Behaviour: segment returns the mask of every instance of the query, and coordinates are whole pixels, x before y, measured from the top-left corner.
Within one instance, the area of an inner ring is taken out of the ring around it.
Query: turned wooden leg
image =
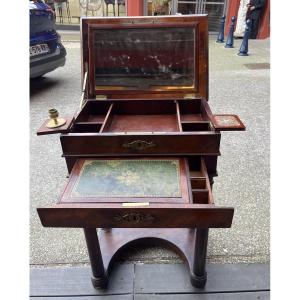
[[[194,287],[202,288],[205,286],[207,278],[206,269],[206,255],[207,249],[208,233],[208,229],[203,229],[197,228],[196,231],[195,242],[194,253],[194,257],[193,268],[191,271],[191,282]]]
[[[103,263],[100,247],[96,228],[84,228],[84,232],[88,251],[89,256],[91,264],[92,273],[93,275],[91,278],[92,283],[95,289],[103,289],[107,287],[108,282]]]

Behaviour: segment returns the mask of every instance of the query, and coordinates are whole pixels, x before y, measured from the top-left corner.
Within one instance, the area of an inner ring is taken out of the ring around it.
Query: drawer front
[[[230,228],[233,216],[233,208],[227,207],[217,207],[213,205],[190,204],[184,205],[155,205],[145,208],[125,208],[121,206],[105,205],[86,205],[58,204],[53,207],[38,208],[38,214],[44,227],[72,227],[76,228],[80,227],[99,228],[145,228],[149,227],[154,228]]]
[[[61,135],[61,142],[64,156],[68,156],[73,155],[77,156],[86,155],[104,156],[119,155],[149,155],[154,154],[183,155],[219,155],[220,137],[220,133],[209,133],[205,134],[165,135],[91,135],[87,136],[73,135]]]

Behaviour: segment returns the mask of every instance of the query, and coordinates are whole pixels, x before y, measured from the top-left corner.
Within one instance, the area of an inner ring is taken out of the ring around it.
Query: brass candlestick
[[[49,128],[54,128],[59,127],[65,124],[66,122],[66,120],[62,118],[58,118],[59,114],[57,110],[55,109],[50,109],[49,112],[50,121],[47,123],[46,127]]]

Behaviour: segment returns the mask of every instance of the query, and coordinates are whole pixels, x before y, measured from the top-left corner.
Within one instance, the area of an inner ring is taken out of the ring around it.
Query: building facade
[[[217,32],[219,29],[221,15],[226,15],[226,33],[228,30],[231,17],[240,15],[239,10],[240,6],[245,5],[245,0],[46,0],[44,1],[52,7],[56,14],[56,23],[62,25],[79,25],[81,17],[86,16],[116,17],[121,16],[157,15],[176,14],[193,14],[204,13],[208,14],[209,32]],[[261,17],[259,29],[258,38],[265,38],[270,36],[270,0],[266,0],[266,4]],[[242,31],[240,23],[237,23],[238,31]]]

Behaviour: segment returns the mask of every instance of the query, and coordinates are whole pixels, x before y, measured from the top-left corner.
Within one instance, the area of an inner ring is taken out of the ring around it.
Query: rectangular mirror
[[[93,31],[93,51],[95,71],[94,70],[96,90],[111,90],[112,88],[116,90],[145,90],[160,91],[193,89],[195,85],[195,27],[187,26],[169,27],[140,28],[116,28],[106,29],[98,28]]]

